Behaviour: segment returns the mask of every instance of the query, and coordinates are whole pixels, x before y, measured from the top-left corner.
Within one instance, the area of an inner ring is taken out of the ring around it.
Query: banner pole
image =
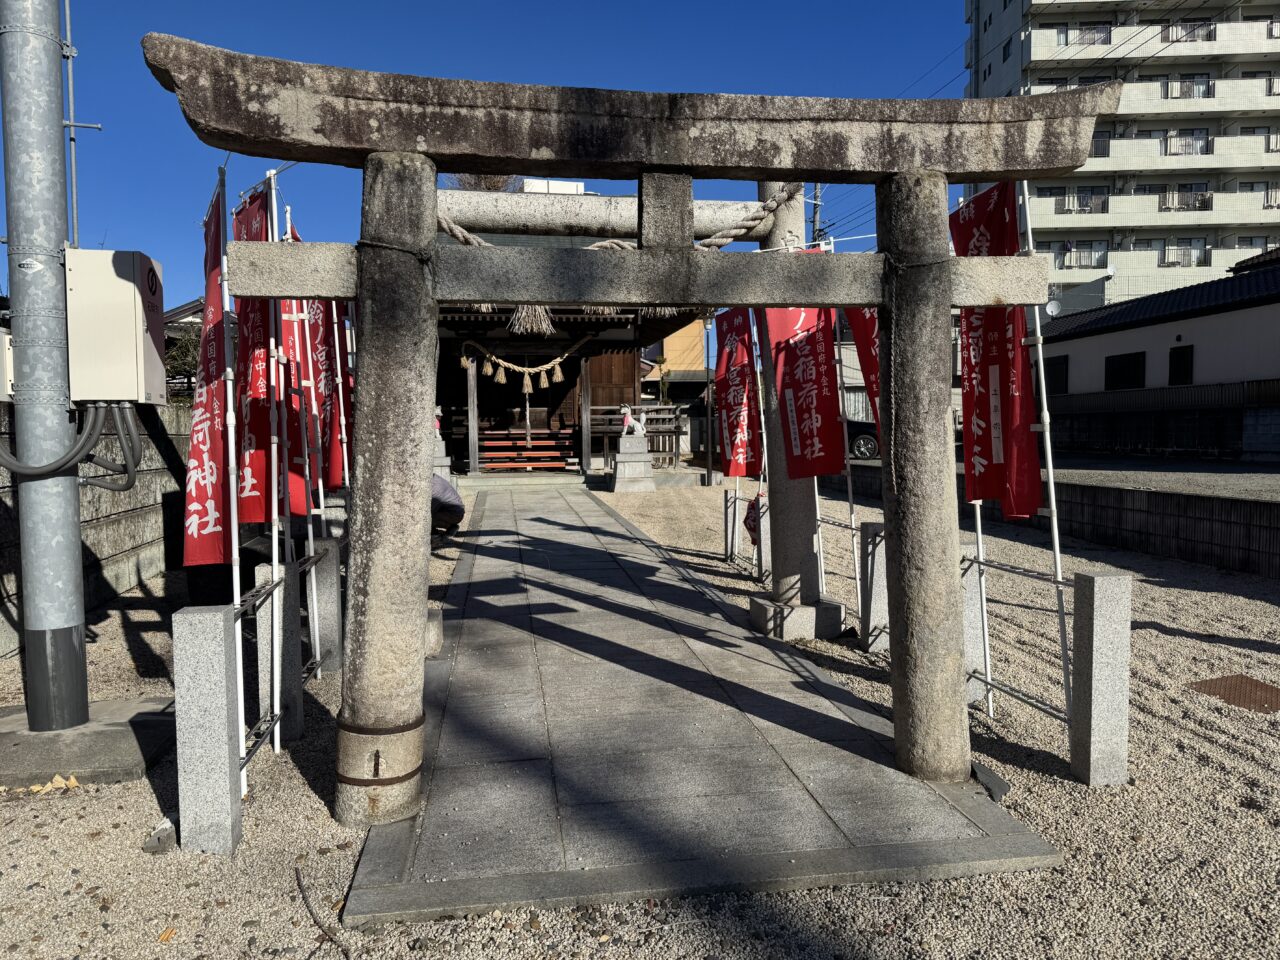
[[[231,583],[233,607],[238,611],[242,600],[241,582],[240,537],[238,513],[239,482],[236,428],[237,424],[234,383],[235,358],[231,324],[234,319],[227,280],[227,245],[230,226],[230,213],[227,202],[226,165],[219,167],[218,180],[218,202],[220,206],[220,289],[222,312],[224,363],[223,373],[226,439],[226,482],[229,486],[229,518]],[[234,617],[233,635],[235,647],[240,756],[242,764],[247,751],[244,735],[245,723],[245,705],[242,616]],[[247,772],[242,765],[241,774],[242,797],[247,791]]]
[[[281,695],[283,593],[279,585],[281,540],[283,536],[285,560],[293,560],[292,535],[285,533],[284,523],[292,524],[289,509],[289,455],[287,437],[288,417],[283,398],[287,397],[286,368],[282,363],[282,327],[278,300],[272,299],[269,303],[271,393],[272,470],[273,474],[272,537],[273,583],[277,584],[273,590],[272,645],[272,713],[278,718],[282,712]],[[278,194],[275,170],[269,170],[266,178],[269,195],[268,218],[270,242],[279,242]],[[282,723],[276,722],[273,728],[273,753],[281,750]],[[282,500],[284,517],[282,522]]]
[[[1056,496],[1055,477],[1045,376],[1040,310],[1038,304],[1033,306],[1034,333],[1031,339],[1035,352],[1037,379],[1040,401],[1040,419],[1045,455],[1049,514],[1063,675],[1065,713],[1069,720],[1072,715],[1072,699],[1069,639],[1067,633],[1063,576]],[[1035,250],[1030,215],[1028,181],[1021,181],[1021,192],[1028,254],[1034,255]]]
[[[349,489],[350,483],[347,443],[347,426],[345,414],[345,380],[349,364],[347,352],[346,318],[349,313],[349,306],[344,305],[342,322],[340,327],[338,312],[338,301],[332,301],[333,311],[333,333],[336,369],[335,374],[337,407],[342,465],[343,486]]]
[[[315,378],[311,347],[311,324],[310,301],[292,300],[292,321],[295,349],[301,353],[300,340],[300,309],[305,321],[305,366],[299,361],[296,365],[299,369],[299,386],[297,391],[304,452],[304,482],[307,516],[307,552],[309,557],[315,557],[315,535],[318,530],[323,537],[325,530],[320,526],[324,521],[323,464],[319,438],[320,430],[318,407],[316,403]],[[319,643],[317,597],[317,573],[314,563],[308,570],[308,628],[313,658],[317,661],[316,674],[321,677],[322,670],[318,660]],[[285,204],[286,228],[284,238],[286,243],[293,243],[293,230],[290,205]],[[311,469],[313,458],[317,468],[313,495]]]
[[[985,580],[985,546],[982,522],[982,500],[971,501],[975,511],[976,549],[976,557],[978,564],[978,580],[984,673],[986,681],[986,711],[989,718],[994,718],[993,689],[991,685],[992,677],[986,585]]]

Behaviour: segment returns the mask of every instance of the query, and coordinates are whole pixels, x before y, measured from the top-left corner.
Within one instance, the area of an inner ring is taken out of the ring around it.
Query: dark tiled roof
[[[1042,333],[1047,342],[1069,340],[1129,328],[1140,327],[1280,302],[1280,268],[1252,269],[1224,278],[1058,317],[1042,325]],[[1273,267],[1280,267],[1279,257]]]
[[[1231,268],[1230,272],[1237,274],[1280,264],[1280,247],[1254,256],[1241,261]]]

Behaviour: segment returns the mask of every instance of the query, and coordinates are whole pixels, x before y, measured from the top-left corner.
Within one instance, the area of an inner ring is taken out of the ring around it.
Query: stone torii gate
[[[962,781],[969,773],[956,491],[950,417],[950,307],[1044,302],[1048,270],[1039,258],[952,258],[947,238],[948,183],[1059,176],[1086,161],[1096,116],[1118,107],[1119,83],[1033,97],[947,101],[876,101],[717,95],[679,95],[473,82],[367,72],[245,55],[153,33],[142,41],[147,62],[161,84],[175,93],[190,125],[206,144],[250,155],[364,168],[364,190],[359,244],[232,244],[228,280],[236,296],[359,299],[361,385],[356,406],[354,483],[343,703],[338,723],[336,817],[353,826],[404,818],[418,807],[423,756],[422,702],[429,553],[429,463],[420,455],[432,439],[439,302],[690,306],[880,306],[886,540],[892,637],[891,669],[897,763],[905,772],[932,781]],[[639,179],[639,250],[436,246],[436,167],[453,172]],[[879,253],[771,257],[710,254],[693,249],[692,180],[696,178],[876,184]],[[774,600],[794,607],[805,600],[801,569],[782,572],[786,588]],[[774,538],[812,535],[782,521],[791,499],[775,489]]]

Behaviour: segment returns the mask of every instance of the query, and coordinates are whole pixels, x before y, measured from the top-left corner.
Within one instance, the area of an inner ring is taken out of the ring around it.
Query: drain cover
[[[1245,675],[1237,674],[1191,683],[1190,688],[1222,700],[1231,705],[1241,707],[1258,713],[1271,714],[1280,712],[1280,688]]]

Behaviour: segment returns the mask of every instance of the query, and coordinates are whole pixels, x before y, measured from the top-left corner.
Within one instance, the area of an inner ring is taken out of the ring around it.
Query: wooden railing
[[[657,467],[674,467],[680,463],[680,442],[684,432],[681,423],[681,415],[684,408],[679,405],[633,405],[632,415],[637,421],[642,412],[646,415],[645,428],[649,450]],[[603,437],[604,457],[608,460],[612,439],[622,435],[623,417],[616,406],[591,406],[591,434]]]

